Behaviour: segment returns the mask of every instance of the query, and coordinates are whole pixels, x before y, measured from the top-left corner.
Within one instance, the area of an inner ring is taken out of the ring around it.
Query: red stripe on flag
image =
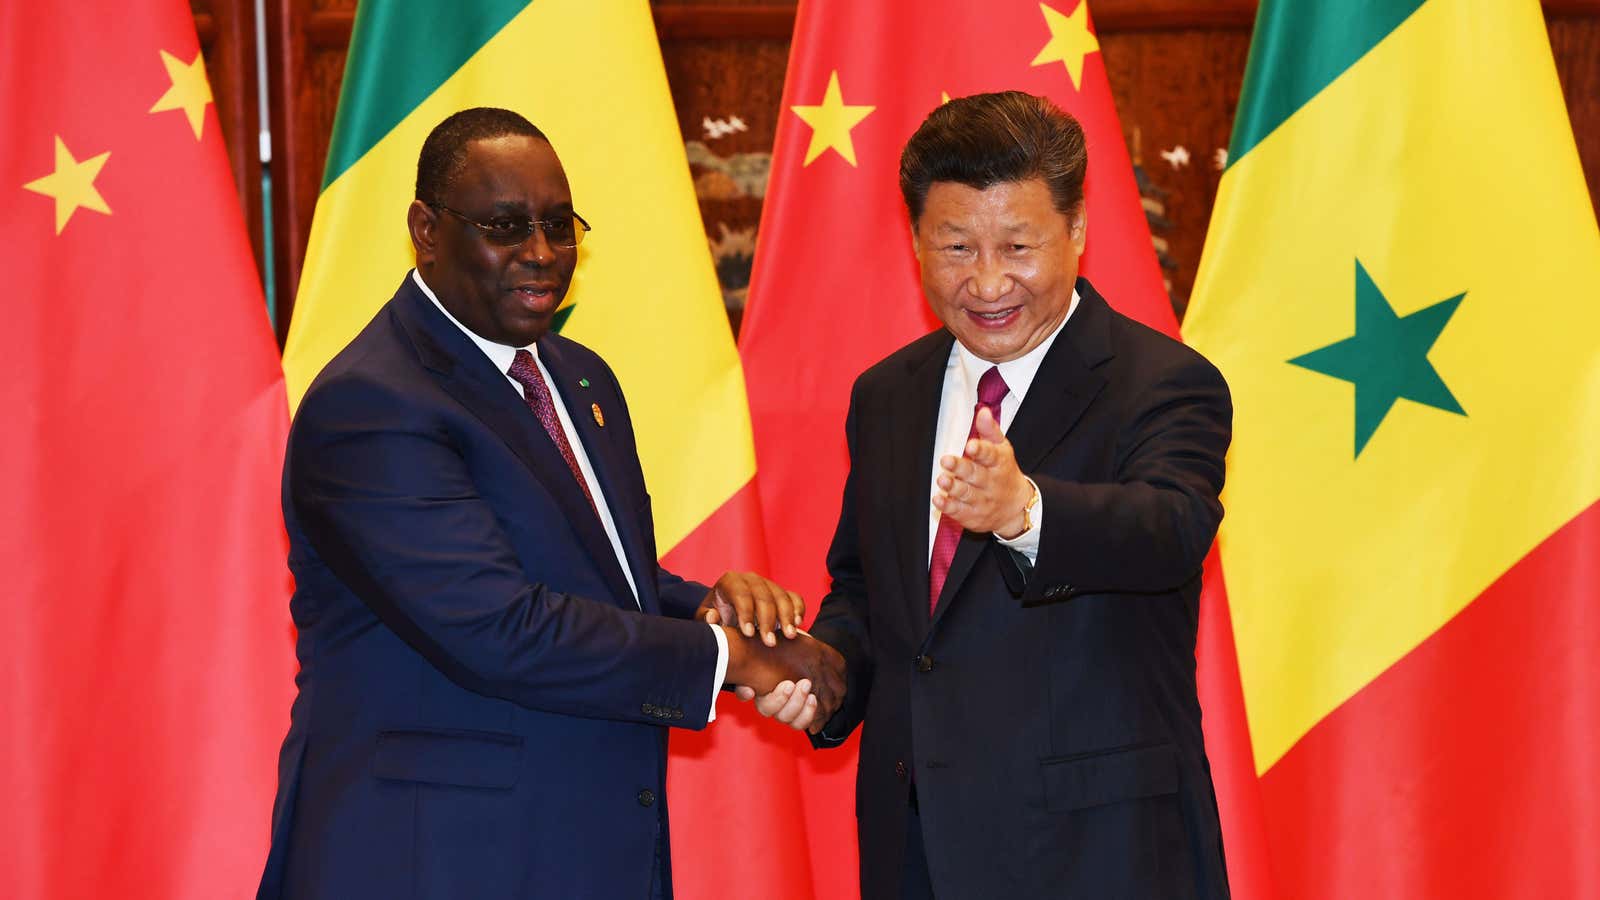
[[[1600,897],[1600,805],[1600,768],[1594,756],[1600,744],[1600,574],[1600,504],[1594,505],[1536,548],[1451,621],[1317,725],[1261,779],[1277,877],[1287,898],[1539,898]]]
[[[760,896],[773,900],[809,900],[814,894],[807,858],[805,821],[801,814],[803,783],[798,779],[796,754],[808,748],[804,737],[760,717],[752,706],[724,693],[717,701],[717,721],[701,732],[674,730],[671,735],[668,787],[674,891],[679,900],[707,900],[746,895],[752,885],[761,885]],[[752,480],[661,558],[668,571],[710,583],[729,568],[768,572],[757,491]]]
[[[1219,554],[1214,545],[1205,563],[1197,647],[1197,684],[1203,717],[1202,724],[1224,838],[1224,849],[1233,900],[1267,900],[1276,896],[1271,875],[1271,865],[1260,792],[1246,718],[1227,594]]]

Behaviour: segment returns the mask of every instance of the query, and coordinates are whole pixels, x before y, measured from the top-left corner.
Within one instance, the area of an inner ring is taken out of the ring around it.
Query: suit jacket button
[[[654,792],[648,789],[643,789],[638,793],[637,798],[638,803],[643,807],[651,807],[655,801],[655,797]]]
[[[931,671],[934,667],[934,661],[931,655],[923,654],[916,657],[915,662],[917,672],[925,673]]]
[[[644,703],[641,708],[641,712],[645,715],[650,716],[655,716],[657,712],[657,708],[653,705],[648,703]]]
[[[897,777],[902,781],[903,781],[907,778],[908,770],[904,761],[897,760],[894,764],[894,770]]]

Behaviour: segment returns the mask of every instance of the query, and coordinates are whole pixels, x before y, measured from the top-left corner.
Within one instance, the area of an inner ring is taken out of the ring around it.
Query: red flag
[[[837,519],[847,463],[842,431],[850,386],[861,370],[939,324],[923,301],[897,178],[900,149],[926,115],[946,98],[1011,88],[1049,97],[1083,123],[1090,152],[1085,190],[1089,228],[1082,272],[1120,311],[1174,336],[1178,327],[1163,285],[1085,0],[1007,0],[980,4],[957,0],[890,0],[862,3],[813,1],[800,3],[741,343],[757,449],[759,487],[774,579],[812,598],[826,593],[825,551]],[[856,896],[853,750],[803,756],[807,823],[817,897]],[[1206,602],[1201,634],[1208,736],[1220,725],[1241,736],[1244,721],[1224,601]],[[1249,744],[1236,737],[1227,744],[1230,765]],[[1254,789],[1253,770],[1247,779],[1218,779],[1219,787],[1236,783]]]
[[[6,4],[0,11],[1,230],[10,321],[0,333],[3,407],[12,420],[0,449],[0,570],[6,574],[0,712],[8,736],[0,745],[0,895],[7,897],[217,898],[252,893],[264,862],[278,743],[285,725],[293,667],[287,610],[289,584],[277,484],[288,420],[282,378],[188,3]]]

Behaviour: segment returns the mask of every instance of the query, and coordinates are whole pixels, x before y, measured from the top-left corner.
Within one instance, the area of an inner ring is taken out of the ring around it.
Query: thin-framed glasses
[[[531,236],[536,226],[542,231],[547,241],[554,246],[569,249],[579,245],[591,227],[579,214],[549,219],[535,219],[526,215],[503,215],[494,217],[486,222],[477,220],[459,211],[439,203],[428,203],[431,207],[448,213],[480,230],[489,242],[503,246],[519,246]]]

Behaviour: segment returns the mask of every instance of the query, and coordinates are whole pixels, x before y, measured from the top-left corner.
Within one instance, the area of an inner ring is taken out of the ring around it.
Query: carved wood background
[[[1220,173],[1213,163],[1214,151],[1227,145],[1254,19],[1256,0],[1094,0],[1092,10],[1126,139],[1161,209],[1154,233],[1163,245],[1175,304],[1181,309],[1191,290]],[[701,144],[690,153],[709,242],[713,245],[736,328],[759,209],[763,159],[773,146],[796,3],[743,0],[651,1],[684,140]],[[267,0],[268,86],[272,140],[274,255],[280,340],[285,333],[329,142],[356,0]],[[260,223],[260,189],[252,0],[192,0],[243,203],[252,223]],[[1550,38],[1592,199],[1600,201],[1600,0],[1544,0]],[[1160,155],[1181,146],[1189,152],[1188,164],[1176,166]],[[262,243],[259,224],[251,232],[260,259]]]

